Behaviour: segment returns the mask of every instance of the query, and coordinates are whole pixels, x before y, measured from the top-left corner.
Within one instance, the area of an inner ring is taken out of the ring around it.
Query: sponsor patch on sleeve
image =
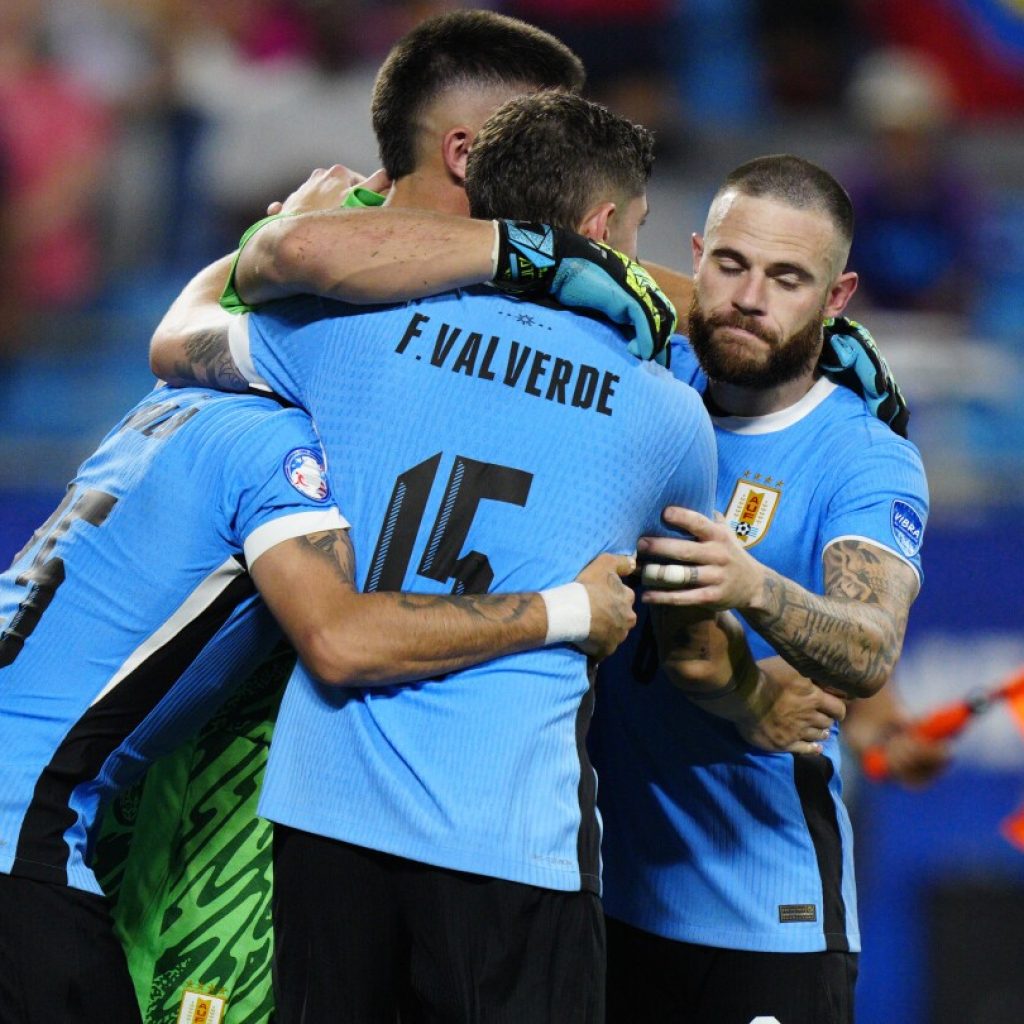
[[[895,542],[905,556],[912,557],[919,551],[922,542],[924,525],[920,514],[908,503],[901,500],[894,500],[891,509],[891,528]]]
[[[325,462],[320,451],[309,447],[301,447],[291,450],[284,459],[283,468],[286,476],[293,487],[306,497],[320,503],[326,503],[330,497],[330,491]]]

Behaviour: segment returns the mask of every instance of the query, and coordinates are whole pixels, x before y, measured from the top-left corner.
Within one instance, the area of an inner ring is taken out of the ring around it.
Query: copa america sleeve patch
[[[894,500],[891,509],[891,525],[893,536],[897,545],[906,557],[913,557],[919,551],[922,542],[924,526],[921,515],[908,503],[901,500]]]
[[[300,493],[318,503],[326,503],[330,498],[330,488],[327,476],[325,463],[322,454],[314,448],[300,447],[290,451],[283,461],[283,470],[290,484]]]

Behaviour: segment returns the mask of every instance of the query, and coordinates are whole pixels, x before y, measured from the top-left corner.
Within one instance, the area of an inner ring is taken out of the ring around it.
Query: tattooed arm
[[[895,556],[874,545],[853,538],[832,543],[824,552],[825,595],[815,594],[761,564],[744,549],[727,526],[685,509],[666,509],[665,523],[693,535],[694,540],[643,538],[637,548],[646,560],[684,562],[689,566],[676,567],[681,589],[647,590],[644,602],[711,609],[735,608],[802,675],[851,697],[866,697],[878,691],[888,679],[901,651],[910,606],[918,591],[918,577],[911,567]],[[696,567],[696,577],[690,578],[691,567]]]
[[[548,626],[546,604],[539,593],[456,596],[395,593],[361,593],[356,590],[353,548],[346,531],[332,530],[283,541],[263,554],[249,567],[252,579],[308,669],[322,681],[337,685],[385,685],[435,676],[498,657],[546,645]],[[631,571],[631,558],[602,554],[576,578],[586,588],[591,610],[590,637],[578,646],[592,657],[603,658],[617,647],[635,622],[631,591],[619,578]]]
[[[706,712],[732,722],[745,740],[763,751],[820,754],[834,721],[842,721],[846,713],[845,701],[813,684],[778,657],[755,662],[741,625],[728,611],[710,615],[703,610],[658,604],[652,611],[661,664],[672,684]]]
[[[190,281],[172,304],[158,326],[151,340],[150,363],[153,372],[172,385],[183,386],[197,384],[225,391],[242,392],[248,389],[248,383],[236,366],[229,350],[228,331],[232,316],[220,307],[219,299],[228,278],[234,256],[227,256],[205,268]]]

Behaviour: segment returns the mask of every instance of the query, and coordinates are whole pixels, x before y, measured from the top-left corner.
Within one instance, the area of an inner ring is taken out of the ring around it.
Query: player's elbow
[[[310,630],[303,638],[295,638],[296,646],[303,663],[310,673],[321,682],[332,687],[350,687],[374,685],[386,681],[385,671],[387,667],[374,657],[363,642],[350,631],[325,630]]]
[[[861,699],[872,697],[880,691],[889,680],[891,673],[888,669],[880,671],[861,676],[849,681],[847,686],[843,687],[850,697]]]
[[[183,349],[184,340],[176,325],[170,325],[162,321],[151,336],[149,350],[149,363],[151,371],[155,376],[171,384],[180,384],[189,382],[177,379],[178,353]]]

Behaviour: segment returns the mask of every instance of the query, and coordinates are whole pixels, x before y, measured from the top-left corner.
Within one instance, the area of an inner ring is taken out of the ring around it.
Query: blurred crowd
[[[1005,467],[1024,446],[1024,422],[1004,426],[1008,390],[1020,375],[1018,298],[1024,280],[1024,10],[977,0],[504,0],[490,5],[550,29],[580,53],[588,69],[590,96],[656,129],[660,145],[648,245],[651,258],[679,264],[685,238],[724,162],[787,148],[824,163],[849,187],[859,216],[852,262],[863,282],[854,310],[877,331],[922,397],[922,449],[933,430],[950,431],[949,396],[958,401],[957,436],[945,448],[959,465],[949,497],[984,482],[996,498]],[[396,38],[429,13],[457,5],[419,0],[6,0],[0,11],[0,395],[9,398],[26,362],[57,367],[93,348],[140,351],[168,296],[203,262],[232,248],[242,230],[317,167],[341,161],[368,174],[377,165],[367,100],[377,62]],[[22,400],[0,402],[0,433],[26,411]]]

